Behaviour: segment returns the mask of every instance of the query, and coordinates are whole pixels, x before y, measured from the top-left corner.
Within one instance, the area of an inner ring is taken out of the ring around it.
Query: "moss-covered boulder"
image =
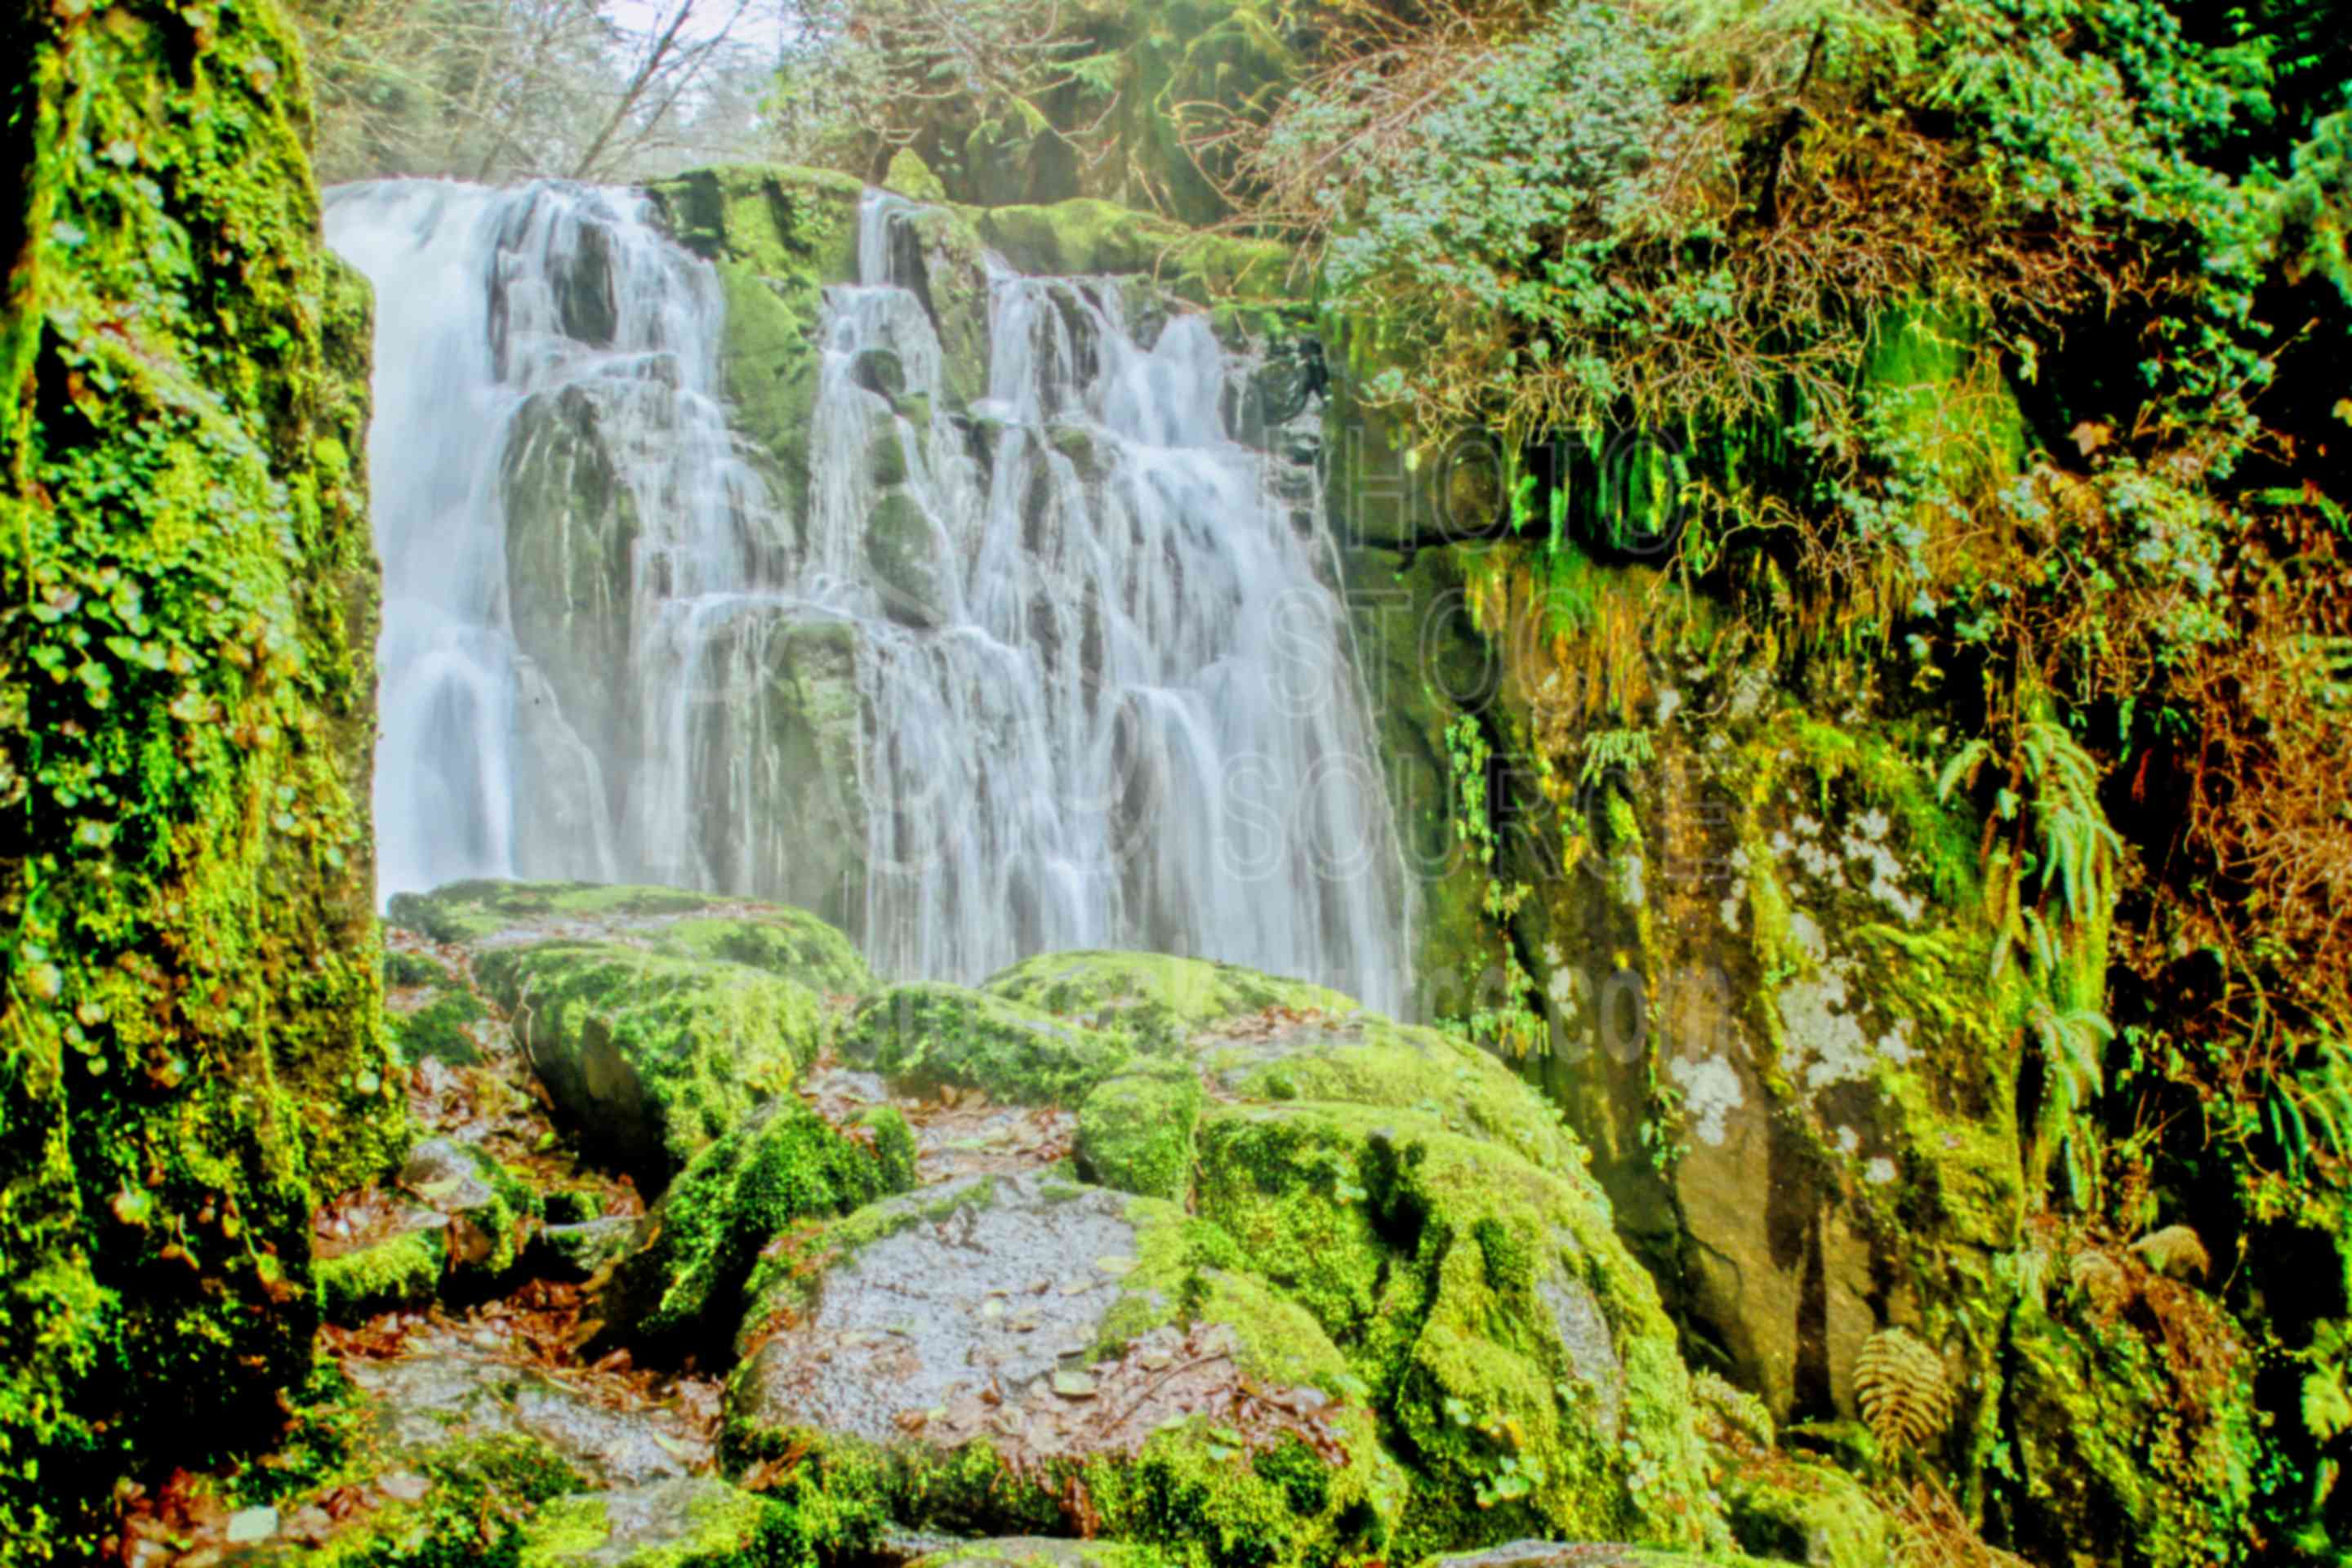
[[[0,1535],[34,1562],[96,1554],[95,1507],[127,1468],[158,1468],[275,1429],[278,1391],[306,1376],[316,1312],[307,1230],[313,1200],[381,1173],[399,1157],[403,1102],[383,1041],[368,813],[376,584],[362,479],[369,306],[364,286],[324,252],[308,153],[308,79],[300,48],[277,5],[265,0],[216,14],[139,3],[92,10],[19,8],[9,16],[8,277],[0,304],[0,795],[11,824],[0,867]]]
[[[2006,1428],[2016,1435],[2014,1481],[1995,1489],[1996,1503],[2019,1542],[2056,1561],[2095,1541],[2123,1568],[2177,1568],[2231,1560],[2245,1538],[2255,1500],[2258,1414],[2250,1346],[2221,1304],[2187,1282],[2158,1276],[2129,1253],[2077,1243],[2053,1260],[2056,1273],[2079,1278],[2081,1284],[2051,1283],[2046,1302],[2029,1296],[2018,1305],[2008,1331]]]
[[[587,1155],[629,1174],[649,1194],[657,1193],[702,1150],[743,1121],[759,1103],[786,1090],[821,1048],[824,1001],[808,986],[741,963],[674,957],[610,942],[551,942],[491,951],[476,963],[484,990],[509,1010],[533,1068]]]
[[[1293,1099],[1219,1106],[1202,1124],[1199,1210],[1231,1233],[1259,1272],[1313,1313],[1372,1392],[1392,1446],[1414,1477],[1400,1540],[1407,1555],[1537,1532],[1693,1547],[1719,1540],[1675,1336],[1651,1280],[1617,1241],[1608,1204],[1577,1164],[1546,1167],[1475,1129],[1466,1114],[1433,1097],[1400,1103],[1373,1089],[1361,1100]],[[1283,1068],[1263,1064],[1258,1086],[1297,1087]]]
[[[915,1184],[915,1143],[902,1116],[887,1105],[868,1110],[847,1130],[837,1130],[795,1098],[773,1100],[697,1156],[648,1214],[635,1243],[598,1302],[607,1337],[672,1356],[724,1349],[743,1315],[742,1288],[762,1247],[797,1220],[837,1215]]]
[[[1197,1146],[1196,1131],[1207,1100],[1200,1083],[1184,1063],[1149,1063],[1146,1070],[1129,1071],[1107,1080],[1089,1092],[1079,1107],[1075,1151],[1081,1174],[1097,1184],[1140,1195],[1181,1201],[1191,1189]]]
[[[1236,964],[1150,953],[1075,950],[1037,955],[1010,966],[983,983],[985,992],[1126,1040],[1146,1053],[1167,1054],[1181,1048],[1198,1030],[1253,1016],[1314,1015],[1334,1016],[1359,1012],[1358,1003],[1328,988],[1265,974]]]
[[[553,1500],[538,1510],[522,1535],[519,1568],[793,1568],[806,1561],[806,1546],[796,1520],[788,1510],[711,1477],[677,1478],[611,1492],[578,1494]]]
[[[982,1178],[899,1198],[792,1239],[757,1275],[744,1362],[729,1384],[726,1462],[751,1471],[790,1453],[810,1489],[870,1500],[877,1517],[904,1526],[961,1531],[1066,1532],[1089,1524],[1105,1535],[1155,1544],[1193,1563],[1310,1563],[1381,1542],[1398,1489],[1344,1360],[1305,1312],[1249,1277],[1231,1238],[1170,1205],[1033,1175]]]
[[[1753,1458],[1728,1467],[1720,1487],[1734,1537],[1743,1550],[1762,1560],[1803,1564],[1808,1568],[1877,1568],[1895,1558],[1899,1538],[1893,1522],[1859,1480],[1834,1467],[1779,1455]]]
[[[898,1091],[925,1096],[945,1087],[976,1089],[1001,1102],[1076,1105],[1096,1086],[1118,1073],[1134,1053],[1125,1040],[1000,996],[948,984],[928,983],[893,987],[869,999],[845,1026],[835,1045],[845,1062],[882,1074]]]
[[[386,911],[389,924],[440,942],[462,943],[478,950],[521,946],[551,940],[594,941],[684,959],[720,960],[761,969],[828,994],[856,994],[873,986],[872,975],[856,945],[844,932],[803,908],[677,889],[579,882],[538,882],[485,879],[450,884],[429,893],[395,895]]]

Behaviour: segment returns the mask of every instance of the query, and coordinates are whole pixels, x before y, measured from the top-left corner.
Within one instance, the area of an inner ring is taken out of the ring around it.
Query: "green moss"
[[[1205,1096],[1194,1077],[1181,1070],[1167,1074],[1135,1072],[1108,1080],[1090,1092],[1079,1109],[1076,1150],[1081,1172],[1095,1184],[1143,1195],[1181,1200],[1189,1192],[1195,1153],[1195,1130],[1205,1105]]]
[[[1306,1102],[1221,1110],[1203,1127],[1201,1211],[1234,1233],[1242,1255],[1318,1319],[1384,1413],[1384,1432],[1412,1475],[1399,1544],[1411,1554],[1527,1535],[1700,1546],[1718,1537],[1690,1426],[1688,1391],[1675,1337],[1649,1279],[1614,1237],[1606,1205],[1585,1180],[1540,1170],[1496,1144],[1448,1131],[1428,1116],[1370,1106]]]
[[[541,1509],[524,1531],[518,1568],[801,1568],[813,1560],[799,1521],[792,1510],[706,1477],[661,1481],[614,1494],[593,1494],[556,1499]]]
[[[861,181],[836,172],[784,165],[745,165],[702,169],[651,184],[647,188],[677,240],[706,258],[731,257],[764,275],[806,274],[817,284],[854,283],[857,279],[857,213],[864,188]]]
[[[2019,1303],[2009,1322],[2007,1429],[2016,1435],[2015,1474],[1994,1493],[2020,1543],[2056,1554],[2086,1541],[2108,1542],[2121,1568],[2177,1568],[2245,1561],[2255,1488],[2259,1425],[2248,1347],[2216,1301],[2184,1285],[2147,1277],[2136,1262],[2128,1265],[2142,1298],[2134,1311],[2103,1319],[2084,1300],[2048,1311],[2030,1295]]]
[[[0,783],[12,846],[0,861],[0,1532],[35,1562],[94,1554],[97,1509],[116,1477],[259,1436],[278,1422],[276,1392],[306,1375],[316,1309],[308,1260],[311,1201],[380,1173],[398,1156],[404,1107],[383,1042],[368,831],[375,588],[362,475],[368,307],[365,287],[324,253],[307,152],[308,84],[302,57],[278,8],[259,0],[215,14],[146,5],[23,13],[10,25],[8,289],[0,310]]]
[[[448,967],[436,957],[425,953],[407,951],[387,951],[384,956],[384,978],[387,988],[445,987],[455,984],[455,978]]]
[[[892,155],[883,184],[890,189],[917,201],[930,203],[945,202],[948,195],[939,177],[912,148],[902,148]]]
[[[436,1230],[417,1230],[319,1263],[315,1270],[322,1312],[331,1321],[351,1325],[390,1310],[427,1306],[437,1294],[446,1259],[442,1236]]]
[[[667,956],[737,963],[804,984],[821,992],[856,994],[872,987],[872,975],[854,942],[819,917],[799,908],[661,887],[477,880],[453,884],[426,894],[397,894],[391,902],[388,922],[440,942],[509,945],[533,938],[593,939],[636,946]]]
[[[617,1279],[618,1300],[607,1302],[608,1320],[636,1342],[672,1352],[726,1345],[742,1317],[744,1285],[762,1247],[798,1220],[840,1215],[914,1185],[913,1135],[894,1108],[874,1110],[854,1138],[845,1136],[795,1098],[772,1102],[696,1157],[652,1212],[649,1240],[633,1252]]]
[[[1721,1486],[1734,1536],[1743,1550],[1767,1560],[1802,1563],[1822,1568],[1880,1568],[1891,1559],[1897,1539],[1892,1523],[1858,1480],[1826,1466],[1775,1458],[1769,1462],[1736,1468]]]
[[[394,1013],[388,1018],[388,1036],[404,1061],[414,1062],[433,1058],[452,1066],[474,1066],[482,1059],[480,1049],[467,1026],[488,1019],[488,1012],[471,992],[450,990],[439,994],[423,1007],[408,1014]]]
[[[1332,1024],[1312,1022],[1246,1039],[1205,1037],[1197,1043],[1200,1063],[1226,1093],[1260,1100],[1319,1100],[1415,1111],[1454,1131],[1483,1136],[1545,1169],[1591,1188],[1581,1173],[1587,1158],[1580,1142],[1561,1126],[1561,1117],[1494,1055],[1449,1032],[1403,1025],[1367,1013]]]
[[[586,1480],[542,1440],[520,1434],[502,1434],[452,1443],[433,1453],[421,1463],[429,1489],[416,1501],[386,1500],[320,1548],[306,1552],[302,1561],[311,1568],[480,1568],[484,1563],[512,1567],[522,1546],[522,1523],[552,1500],[583,1489]]]
[[[683,957],[723,960],[801,982],[823,993],[855,995],[873,988],[874,978],[858,949],[842,931],[804,911],[782,906],[764,906],[757,916],[747,918],[691,918],[669,923],[652,934],[650,944],[656,952]]]
[[[994,1100],[1019,1104],[1078,1104],[1088,1091],[1120,1070],[1131,1053],[1119,1038],[1060,1020],[1045,1012],[994,995],[941,983],[897,986],[867,1001],[846,1025],[835,1045],[845,1061],[882,1073],[908,1092],[927,1093],[949,1085],[980,1089]]]
[[[805,985],[736,963],[673,958],[612,943],[561,942],[489,952],[476,965],[480,984],[518,1020],[518,1032],[561,1111],[577,1126],[583,1152],[630,1173],[647,1192],[657,1192],[702,1149],[743,1121],[759,1102],[788,1088],[821,1047],[823,1001]]]
[[[991,977],[982,986],[989,993],[1130,1040],[1139,1049],[1157,1055],[1173,1052],[1197,1032],[1214,1025],[1275,1011],[1334,1016],[1358,1012],[1358,1004],[1338,993],[1303,982],[1282,979],[1233,964],[1152,953],[1083,951],[1043,954],[1021,962]]]

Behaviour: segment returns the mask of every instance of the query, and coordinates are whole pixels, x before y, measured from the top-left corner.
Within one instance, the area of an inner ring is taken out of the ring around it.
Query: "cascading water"
[[[826,289],[803,506],[729,428],[719,386],[720,292],[711,268],[663,238],[636,195],[544,184],[502,191],[400,181],[335,193],[329,236],[378,286],[377,417],[370,446],[386,587],[378,812],[385,892],[474,875],[619,877],[790,899],[856,928],[882,973],[971,981],[1030,952],[1120,945],[1223,958],[1322,980],[1393,1011],[1407,984],[1402,871],[1337,600],[1318,570],[1328,543],[1276,496],[1276,460],[1228,438],[1222,410],[1234,368],[1199,314],[1132,331],[1116,282],[989,273],[987,395],[952,407],[937,327],[903,266],[914,207],[876,192],[861,211],[860,282]]]

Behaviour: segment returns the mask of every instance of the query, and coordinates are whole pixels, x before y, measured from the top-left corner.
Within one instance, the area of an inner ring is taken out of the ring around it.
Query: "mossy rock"
[[[2010,1321],[2003,1423],[2016,1436],[2014,1481],[1996,1486],[1994,1505],[2022,1548],[2057,1559],[2091,1542],[2105,1542],[2118,1568],[2179,1568],[2231,1560],[2252,1520],[2260,1415],[2255,1408],[2251,1348],[2220,1303],[2187,1284],[2150,1274],[2137,1258],[2117,1264],[2128,1299],[2108,1312],[2076,1292],[2045,1309],[2031,1299],[2020,1302]]]
[[[1159,954],[1106,951],[1072,951],[1037,955],[1007,967],[982,984],[988,993],[1130,1041],[1139,1050],[1157,1054],[1172,1053],[1201,1030],[1255,1015],[1307,1014],[1334,1016],[1359,1012],[1357,1002],[1326,987],[1269,975],[1234,964]]]
[[[1173,1559],[1157,1548],[1125,1542],[1027,1536],[972,1541],[916,1559],[909,1568],[1172,1568]]]
[[[0,743],[11,824],[0,887],[10,938],[0,1002],[0,1537],[34,1562],[99,1556],[119,1475],[163,1473],[279,1429],[279,1393],[308,1377],[318,1309],[310,1269],[310,1214],[320,1199],[389,1173],[404,1141],[404,1096],[383,1040],[369,814],[378,588],[363,475],[371,309],[366,284],[325,251],[310,163],[309,78],[296,28],[267,0],[191,22],[184,9],[136,1],[99,12],[19,11],[10,19],[11,131],[0,176],[11,195],[9,285],[1,304],[0,597],[9,606]]]
[[[1218,1108],[1202,1126],[1200,1212],[1228,1230],[1252,1265],[1315,1315],[1369,1386],[1413,1479],[1400,1543],[1410,1554],[1467,1546],[1528,1533],[1701,1547],[1722,1538],[1707,1490],[1675,1331],[1650,1279],[1615,1238],[1607,1205],[1586,1178],[1540,1169],[1497,1143],[1448,1131],[1433,1117],[1375,1106],[1303,1100]]]
[[[821,997],[808,986],[741,963],[672,957],[609,942],[559,942],[491,951],[475,967],[483,988],[508,1009],[534,1068],[588,1155],[632,1175],[647,1194],[657,1194],[704,1149],[744,1121],[759,1103],[788,1089],[821,1047],[824,1011]]]
[[[891,158],[883,184],[887,188],[919,202],[940,203],[947,199],[946,190],[939,177],[912,148],[901,147]]]
[[[783,1507],[707,1476],[667,1479],[632,1489],[563,1497],[546,1503],[524,1530],[518,1568],[799,1568],[809,1560],[806,1543],[794,1514]]]
[[[395,894],[386,917],[392,925],[439,941],[491,949],[559,939],[615,942],[679,958],[721,960],[766,971],[825,993],[856,994],[871,988],[874,977],[856,946],[845,933],[803,908],[660,887],[484,879],[450,884],[427,894]]]
[[[1422,1568],[1769,1568],[1765,1563],[1735,1553],[1691,1554],[1608,1543],[1566,1543],[1544,1541],[1522,1541],[1471,1552],[1447,1554],[1428,1559]]]
[[[1895,1526],[1861,1482],[1845,1472],[1824,1465],[1775,1456],[1731,1468],[1721,1487],[1734,1538],[1743,1550],[1766,1560],[1806,1564],[1808,1568],[1879,1568],[1893,1558],[1898,1541]]]
[[[630,1256],[638,1222],[622,1215],[547,1224],[532,1233],[526,1252],[525,1264],[534,1276],[568,1282],[587,1281],[619,1265]]]
[[[1216,1091],[1230,1098],[1266,1100],[1314,1100],[1414,1111],[1459,1134],[1487,1140],[1547,1171],[1578,1184],[1605,1208],[1600,1189],[1584,1175],[1586,1151],[1563,1124],[1561,1114],[1496,1057],[1451,1032],[1396,1023],[1376,1014],[1360,1013],[1338,1017],[1282,1017],[1244,1029],[1206,1030],[1192,1037],[1193,1058]]]
[[[743,1341],[749,1354],[729,1384],[723,1459],[744,1468],[794,1452],[813,1490],[870,1500],[877,1520],[915,1529],[1045,1533],[1069,1530],[1068,1500],[1083,1494],[1101,1531],[1198,1563],[1309,1563],[1381,1540],[1395,1481],[1342,1358],[1305,1312],[1244,1274],[1231,1239],[1171,1205],[1034,1175],[980,1178],[890,1201],[793,1238],[762,1270]]]
[[[845,1026],[835,1045],[844,1062],[879,1073],[901,1091],[923,1096],[945,1087],[976,1089],[1001,1103],[1076,1105],[1097,1085],[1116,1075],[1133,1054],[1123,1040],[1000,996],[951,984],[930,983],[894,987],[869,999]]]
[[[327,1321],[350,1326],[385,1311],[427,1307],[437,1298],[445,1263],[444,1238],[438,1228],[408,1231],[354,1251],[319,1260],[315,1268],[321,1310]]]
[[[856,177],[833,171],[785,165],[727,165],[697,170],[650,184],[646,188],[674,237],[699,256],[734,258],[768,275],[804,272],[820,284],[853,283],[857,279],[857,216],[865,185]]]
[[[1097,1184],[1145,1196],[1181,1201],[1190,1192],[1196,1151],[1196,1129],[1208,1100],[1196,1078],[1182,1065],[1165,1064],[1171,1070],[1139,1070],[1110,1079],[1090,1091],[1079,1108],[1075,1152],[1081,1174]]]
[[[512,1274],[543,1205],[529,1186],[482,1149],[437,1137],[412,1147],[401,1173],[401,1186],[421,1205],[404,1216],[396,1234],[316,1264],[322,1313],[331,1321],[349,1324],[387,1310],[426,1306],[442,1298],[458,1300],[488,1295]]]
[[[699,1154],[651,1210],[642,1228],[643,1239],[632,1249],[598,1305],[610,1337],[671,1355],[724,1350],[743,1314],[742,1289],[762,1247],[797,1220],[836,1216],[915,1184],[914,1138],[896,1109],[877,1106],[845,1134],[794,1097],[772,1100]]]
[[[452,1067],[477,1066],[482,1059],[481,1047],[470,1027],[489,1021],[489,1010],[469,991],[453,987],[435,992],[424,1005],[409,1011],[387,1007],[387,1036],[404,1061],[412,1063],[433,1059]]]
[[[1008,205],[980,209],[969,215],[978,237],[1018,271],[1033,276],[1075,277],[1148,274],[1171,296],[1199,306],[1234,297],[1269,299],[1290,293],[1292,251],[1279,243],[1199,234],[1155,216],[1103,200],[1081,197],[1049,205]]]

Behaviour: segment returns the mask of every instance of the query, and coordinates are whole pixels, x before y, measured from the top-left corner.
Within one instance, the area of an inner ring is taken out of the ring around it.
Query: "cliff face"
[[[305,1376],[314,1321],[308,1222],[313,1200],[377,1173],[396,1151],[402,1106],[383,1040],[368,816],[376,583],[361,476],[369,308],[363,288],[320,247],[302,61],[274,5],[17,6],[0,29],[15,59],[5,165],[15,198],[0,226],[11,267],[0,321],[0,1536],[66,1558],[86,1547],[84,1509],[154,1444],[229,1443],[276,1416],[276,1391]]]

